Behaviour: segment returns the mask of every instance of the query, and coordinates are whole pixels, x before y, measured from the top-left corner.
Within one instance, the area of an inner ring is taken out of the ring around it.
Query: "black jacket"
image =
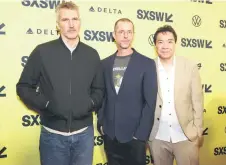
[[[40,111],[42,124],[53,129],[66,132],[77,130],[89,125],[92,125],[92,110],[99,108],[102,102],[104,87],[103,73],[101,68],[99,55],[96,50],[81,42],[80,41],[72,54],[68,48],[65,45],[61,38],[37,46],[30,55],[27,63],[22,73],[19,81],[17,85],[17,94],[21,99],[29,108]],[[50,102],[46,108],[48,100]]]
[[[106,58],[102,61],[104,72],[104,76],[106,89],[106,93],[105,100],[103,106],[98,113],[98,127],[102,125],[104,133],[113,139],[116,137],[120,142],[127,142],[131,140],[135,137],[140,140],[144,141],[148,140],[154,121],[154,115],[156,102],[157,92],[157,75],[156,68],[154,60],[146,57],[137,52],[133,49],[134,53],[133,53],[129,62],[123,78],[121,86],[119,90],[118,94],[116,94],[112,76],[113,72],[113,68],[115,57],[117,52],[111,56]]]

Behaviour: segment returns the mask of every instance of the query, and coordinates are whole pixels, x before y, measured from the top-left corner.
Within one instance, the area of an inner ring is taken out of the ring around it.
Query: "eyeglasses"
[[[126,35],[127,34],[129,36],[133,35],[135,33],[132,31],[127,31],[122,30],[115,32],[120,35]]]

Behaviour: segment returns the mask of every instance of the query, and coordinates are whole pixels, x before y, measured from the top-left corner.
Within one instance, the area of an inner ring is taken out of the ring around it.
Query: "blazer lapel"
[[[116,92],[113,80],[113,67],[115,59],[116,54],[114,54],[109,60],[108,70],[108,74],[107,74],[109,77],[109,79],[112,89],[116,95]]]
[[[159,74],[158,65],[158,58],[157,58],[154,60],[156,64],[157,77],[158,85],[158,94],[162,101],[162,94],[160,86]]]
[[[176,60],[175,72],[174,85],[174,99],[175,105],[176,107],[176,103],[177,97],[179,97],[181,92],[183,92],[179,90],[180,88],[181,81],[182,81],[184,76],[183,72],[184,74],[183,69],[183,64],[178,57],[175,56]]]

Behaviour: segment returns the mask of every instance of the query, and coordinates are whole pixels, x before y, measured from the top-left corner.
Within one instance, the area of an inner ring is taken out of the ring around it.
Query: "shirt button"
[[[159,104],[159,108],[162,108],[161,104],[160,106]]]
[[[172,113],[168,114],[171,115],[171,114]]]

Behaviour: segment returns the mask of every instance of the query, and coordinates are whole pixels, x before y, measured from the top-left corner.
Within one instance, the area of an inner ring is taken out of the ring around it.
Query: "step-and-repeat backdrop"
[[[133,21],[135,25],[135,34],[134,47],[140,52],[151,58],[156,58],[153,41],[153,35],[158,27],[167,24],[173,26],[178,34],[177,53],[178,56],[184,56],[195,61],[200,72],[205,96],[204,123],[204,130],[203,134],[205,138],[204,146],[200,149],[200,157],[201,165],[226,165],[226,89],[225,85],[226,79],[226,2],[221,1],[203,0],[163,1],[143,0],[131,1],[127,0],[121,1],[117,0],[113,1],[81,0],[76,2],[80,8],[82,26],[80,34],[82,41],[97,49],[102,59],[113,53],[116,49],[112,36],[113,27],[116,20],[123,17],[127,17]],[[16,84],[23,69],[26,64],[29,55],[36,45],[59,37],[56,32],[56,25],[55,8],[62,1],[56,0],[27,1],[13,0],[0,0],[0,110],[0,165],[39,165],[39,144],[40,120],[39,115],[26,108],[16,95]],[[103,137],[95,131],[94,165],[107,165],[107,161],[103,149]],[[151,165],[151,159],[150,154],[147,150],[146,164]],[[94,118],[94,124],[96,127],[96,115]]]

